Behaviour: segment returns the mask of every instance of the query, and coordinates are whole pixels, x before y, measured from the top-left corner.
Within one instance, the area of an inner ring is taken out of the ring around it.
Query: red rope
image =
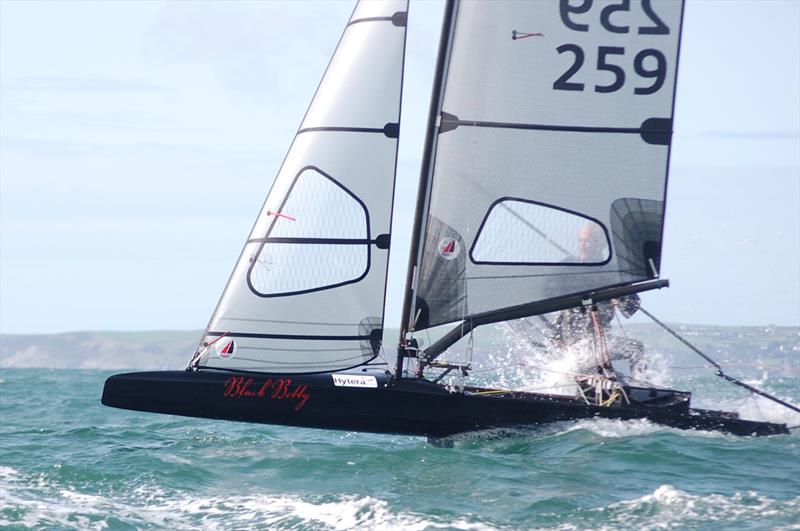
[[[600,352],[603,367],[610,370],[613,368],[609,357],[607,344],[604,330],[601,324],[600,324],[598,315],[599,311],[594,306],[590,310],[590,315],[592,323],[595,343]]]
[[[278,212],[269,211],[268,210],[267,215],[273,215],[277,217],[281,217],[287,219],[291,221],[296,221],[296,219],[295,218],[285,214]]]
[[[207,346],[210,346],[214,344],[223,338],[231,332],[229,330],[218,337],[213,341],[207,344]]]

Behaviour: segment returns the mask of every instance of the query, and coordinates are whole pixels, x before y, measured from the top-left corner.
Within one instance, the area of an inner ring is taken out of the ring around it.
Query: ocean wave
[[[98,529],[126,524],[139,528],[197,529],[247,529],[259,527],[284,530],[307,529],[341,530],[352,529],[405,529],[410,530],[439,529],[484,530],[497,529],[490,524],[465,518],[450,519],[407,511],[394,511],[387,501],[372,497],[341,494],[325,496],[282,495],[263,493],[229,496],[196,496],[184,491],[169,491],[155,485],[142,485],[123,495],[93,494],[58,485],[42,476],[26,478],[12,467],[0,467],[0,497],[5,502],[0,514],[0,526],[51,527],[78,529]]]
[[[577,512],[569,516],[570,522],[549,529],[553,531],[573,531],[583,529],[612,530],[654,530],[698,528],[763,528],[766,521],[771,522],[769,528],[789,531],[800,529],[800,522],[797,515],[800,510],[800,496],[789,500],[777,500],[751,491],[730,495],[714,494],[698,495],[689,493],[667,484],[660,486],[651,493],[635,499],[613,503],[607,506]]]
[[[456,444],[476,444],[482,442],[500,440],[511,438],[555,438],[570,434],[582,432],[588,432],[603,438],[614,439],[645,436],[660,433],[671,433],[682,436],[710,438],[731,438],[736,437],[717,431],[686,430],[665,426],[652,422],[647,419],[617,419],[591,418],[579,420],[555,422],[539,426],[512,428],[496,428],[454,435],[446,439]]]

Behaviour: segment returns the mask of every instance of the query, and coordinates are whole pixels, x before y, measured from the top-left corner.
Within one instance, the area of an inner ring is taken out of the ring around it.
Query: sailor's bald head
[[[581,262],[599,262],[605,260],[606,256],[606,239],[603,231],[597,223],[592,222],[588,222],[579,228],[578,239],[578,254]]]

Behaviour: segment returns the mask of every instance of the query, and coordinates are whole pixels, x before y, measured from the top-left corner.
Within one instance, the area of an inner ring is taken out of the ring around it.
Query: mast
[[[420,176],[407,272],[404,300],[401,316],[401,323],[395,371],[396,378],[401,378],[405,351],[404,345],[407,333],[413,332],[414,322],[417,267],[421,258],[422,249],[421,240],[422,228],[425,223],[435,156],[435,149],[440,123],[440,116],[443,99],[445,73],[447,68],[447,59],[452,41],[453,23],[456,13],[455,0],[446,0],[430,104],[427,129]]]
[[[400,343],[404,340],[406,333],[413,331],[415,305],[414,300],[416,288],[416,270],[420,260],[422,249],[421,240],[422,228],[425,223],[435,156],[436,145],[440,126],[440,116],[443,99],[445,75],[450,47],[452,42],[453,24],[456,13],[456,0],[446,0],[439,47],[431,98],[425,144],[421,166],[421,173],[418,190],[417,199],[407,275],[400,333]]]

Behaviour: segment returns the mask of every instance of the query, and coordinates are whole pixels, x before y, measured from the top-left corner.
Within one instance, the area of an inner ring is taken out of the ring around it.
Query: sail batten
[[[577,293],[656,279],[659,271],[679,40],[683,7],[682,1],[633,0],[618,6],[604,2],[584,2],[580,10],[568,2],[521,2],[498,0],[491,2],[455,2],[451,30],[442,34],[446,40],[436,132],[427,142],[430,153],[425,195],[421,200],[409,274],[416,279],[406,318],[418,330],[451,322],[462,321]]]
[[[559,131],[593,133],[607,133],[638,134],[648,143],[668,145],[672,133],[671,120],[667,119],[649,118],[639,127],[613,127],[584,125],[579,126],[527,123],[497,122],[491,122],[472,120],[462,120],[451,116],[442,119],[440,131],[442,133],[453,130],[458,127],[477,127],[501,129],[514,129],[548,131]]]

